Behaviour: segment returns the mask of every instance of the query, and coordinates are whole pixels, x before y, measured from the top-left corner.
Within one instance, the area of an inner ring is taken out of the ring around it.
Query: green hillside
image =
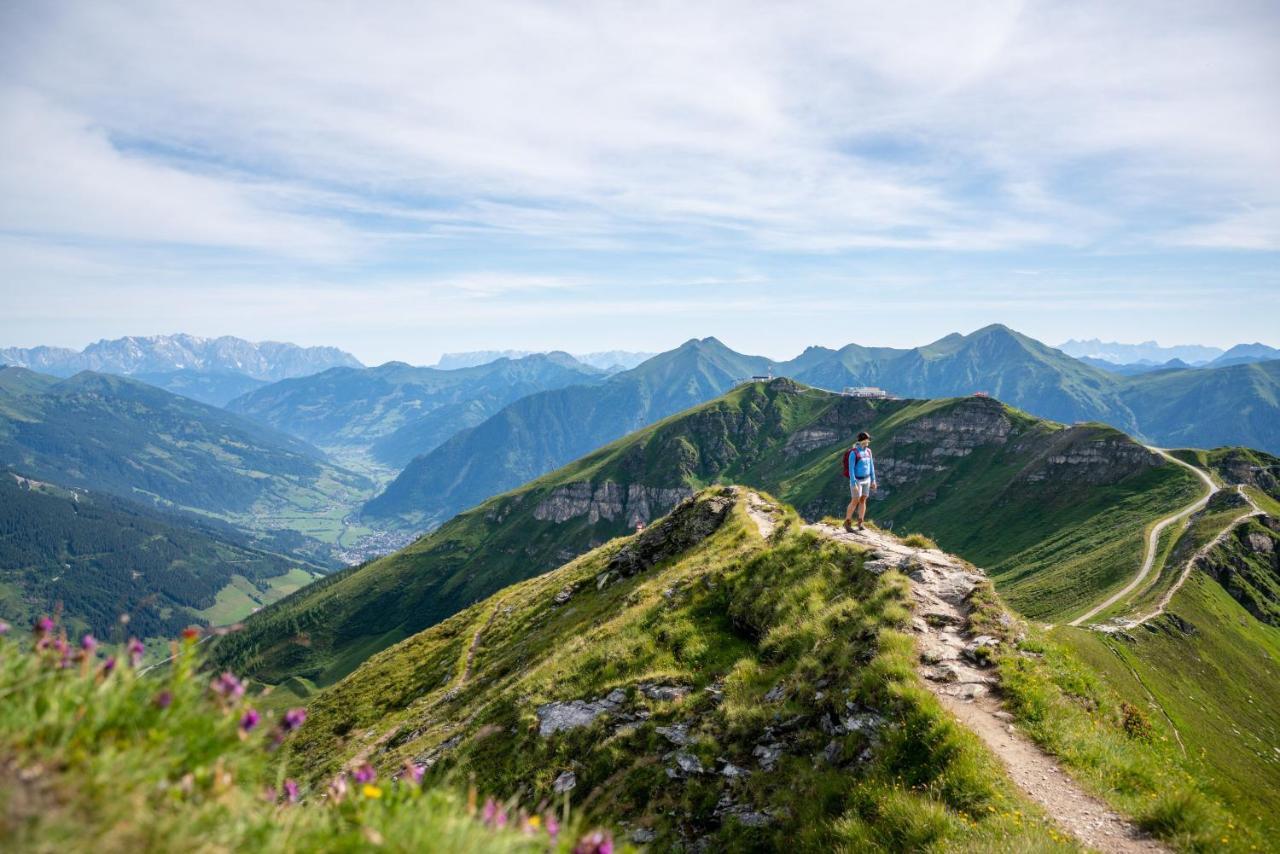
[[[30,625],[40,615],[60,612],[71,630],[88,631],[104,639],[127,631],[118,624],[122,613],[131,616],[127,632],[141,637],[172,638],[193,623],[227,624],[248,616],[253,610],[316,578],[320,568],[254,547],[242,534],[156,511],[106,494],[66,490],[0,470],[0,618],[18,625]]]
[[[1122,583],[1140,564],[1143,527],[1196,495],[1196,478],[1109,428],[1094,424],[1069,428],[1036,419],[984,397],[933,401],[871,401],[826,393],[784,380],[743,385],[720,399],[657,423],[461,515],[401,551],[313,585],[250,619],[245,631],[218,642],[215,659],[273,685],[297,676],[323,686],[340,678],[372,654],[449,617],[503,587],[545,571],[662,514],[694,490],[716,482],[737,482],[765,489],[797,507],[807,519],[843,513],[849,490],[840,473],[840,455],[858,429],[873,433],[882,488],[872,505],[872,516],[886,526],[929,534],[943,546],[989,569],[1022,612],[1045,617],[1068,616]]]
[[[382,463],[399,468],[419,454],[428,452],[457,431],[475,425],[513,401],[535,392],[599,380],[605,374],[562,353],[532,355],[521,359],[500,359],[480,366],[451,370],[416,367],[397,361],[371,368],[335,368],[310,376],[284,380],[253,391],[230,402],[227,409],[330,450],[355,449],[370,450]]]
[[[343,509],[361,498],[373,485],[367,478],[328,463],[321,452],[307,444],[224,411],[128,378],[84,372],[62,381],[17,368],[0,368],[0,463],[40,480],[116,494],[139,502],[200,512],[280,539],[290,528],[310,534],[317,518],[347,515]],[[294,534],[289,545],[304,546],[302,538]]]
[[[921,680],[909,578],[877,564],[866,550],[805,531],[788,508],[769,509],[773,532],[764,540],[738,488],[716,487],[704,491],[641,534],[614,540],[558,569],[510,587],[374,657],[310,703],[310,718],[291,746],[290,767],[316,781],[366,762],[383,772],[411,763],[428,765],[428,780],[470,779],[483,788],[524,791],[535,800],[564,794],[589,821],[613,821],[655,850],[1044,851],[1077,849],[1018,788],[975,736],[945,711]],[[985,591],[973,620],[1006,639],[999,656],[1022,725],[1054,749],[1072,775],[1178,850],[1248,850],[1260,837],[1210,789],[1187,776],[1188,763],[1115,696],[1071,656],[1048,658]]]

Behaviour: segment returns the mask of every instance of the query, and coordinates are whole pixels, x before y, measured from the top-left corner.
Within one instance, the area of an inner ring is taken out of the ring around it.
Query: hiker
[[[863,530],[869,493],[877,488],[874,461],[870,446],[870,435],[864,431],[858,434],[856,443],[844,456],[844,474],[849,479],[851,495],[843,527],[846,532],[852,532],[852,518],[856,508],[858,515],[858,530]]]

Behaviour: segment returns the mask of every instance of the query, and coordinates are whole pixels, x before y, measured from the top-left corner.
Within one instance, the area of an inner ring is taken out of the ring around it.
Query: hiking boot
[[[865,525],[861,522],[859,522],[857,530],[861,531],[865,530]]]
[[[845,532],[852,533],[853,531],[852,524],[850,520],[845,520],[843,524],[843,529],[844,527]]]

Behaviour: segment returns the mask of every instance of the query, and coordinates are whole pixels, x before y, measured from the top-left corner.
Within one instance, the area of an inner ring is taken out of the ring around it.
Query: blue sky
[[[661,349],[713,334],[738,349],[784,358],[811,344],[913,345],[999,321],[1053,344],[1070,337],[1226,345],[1242,341],[1280,342],[1280,10],[1271,3],[854,3],[188,4],[125,2],[12,4],[0,7],[0,346],[83,345],[97,338],[182,331],[343,346],[366,361],[432,362],[441,351],[488,348]]]

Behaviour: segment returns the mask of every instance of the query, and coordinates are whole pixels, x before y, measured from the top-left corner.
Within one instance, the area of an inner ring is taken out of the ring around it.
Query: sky
[[[341,346],[372,365],[390,359],[429,364],[442,352],[481,349],[659,350],[712,334],[736,349],[786,359],[811,344],[912,346],[998,321],[1054,345],[1068,338],[1214,344],[1280,340],[1280,7],[1273,2],[651,3],[57,2],[0,4],[0,346],[82,346],[99,338],[181,332]]]

